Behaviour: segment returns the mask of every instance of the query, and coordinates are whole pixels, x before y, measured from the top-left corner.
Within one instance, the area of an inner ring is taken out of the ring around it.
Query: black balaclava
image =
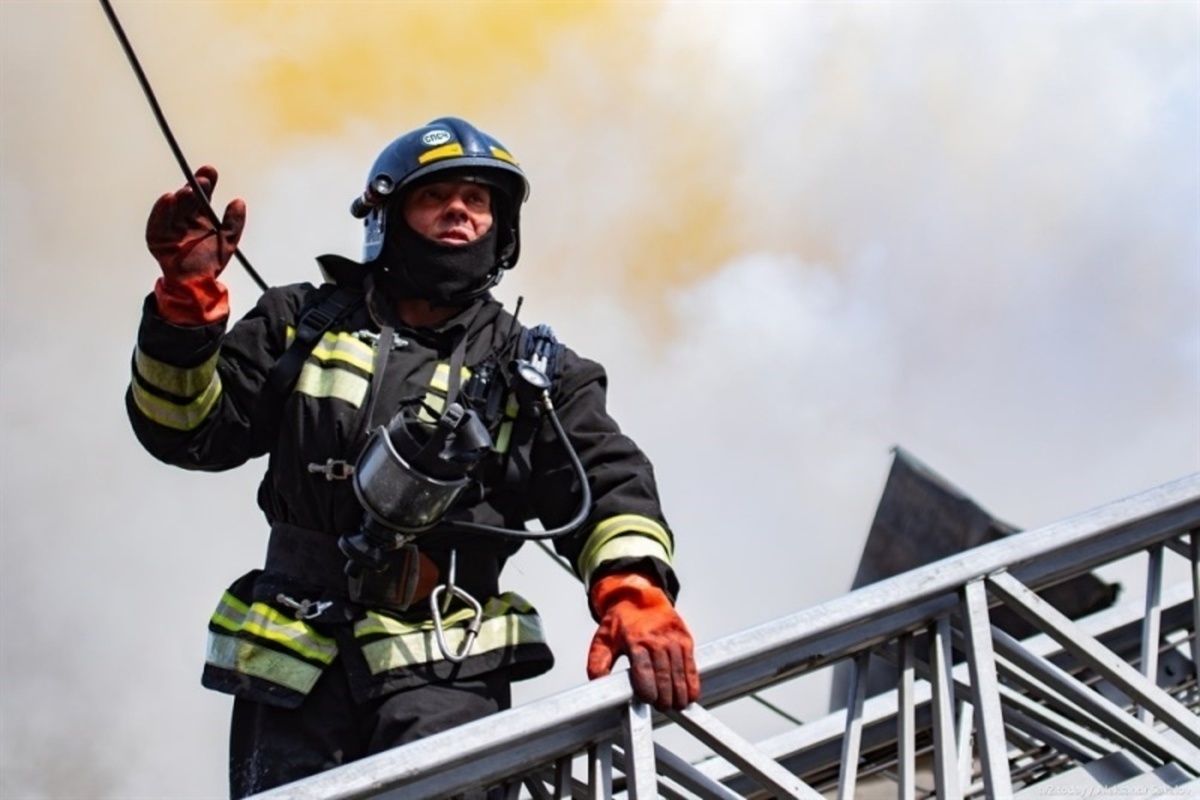
[[[469,302],[484,293],[498,282],[501,270],[497,249],[498,232],[502,225],[503,202],[495,203],[497,213],[490,229],[474,241],[463,245],[445,245],[428,239],[415,232],[406,222],[399,201],[390,208],[383,248],[375,263],[379,267],[378,282],[385,291],[394,298],[425,299],[436,305],[448,305]]]

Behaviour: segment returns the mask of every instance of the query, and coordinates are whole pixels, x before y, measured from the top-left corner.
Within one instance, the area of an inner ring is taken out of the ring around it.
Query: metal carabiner
[[[276,597],[277,602],[293,610],[295,618],[302,621],[310,620],[319,616],[332,605],[332,601],[317,601],[305,599],[298,601],[280,592]]]
[[[429,599],[436,641],[444,657],[455,663],[460,663],[467,658],[481,628],[483,612],[482,605],[473,596],[454,584],[456,567],[456,550],[451,550],[449,575],[446,583],[436,587],[432,592]],[[450,602],[455,595],[465,601],[473,611],[473,615],[466,627],[466,636],[458,653],[452,652],[446,640],[442,614],[449,609]],[[447,594],[443,605],[438,602],[443,593]]]

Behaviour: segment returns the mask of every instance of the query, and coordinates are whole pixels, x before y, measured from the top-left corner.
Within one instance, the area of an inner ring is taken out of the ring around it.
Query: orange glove
[[[146,237],[148,248],[159,264],[163,274],[156,283],[154,291],[160,315],[170,323],[186,326],[204,325],[225,319],[229,316],[228,290],[218,278],[237,248],[245,223],[246,208],[243,199],[234,199],[227,206],[219,229],[215,229],[201,201],[188,184],[176,192],[165,194],[154,204],[147,222]],[[210,198],[218,177],[215,168],[205,165],[195,173],[196,180],[206,198]]]
[[[589,649],[587,671],[590,679],[609,675],[616,657],[623,655],[629,658],[631,683],[636,696],[661,711],[684,708],[700,696],[700,681],[693,654],[693,639],[686,625],[673,606],[665,591],[650,578],[640,573],[608,574],[593,585],[590,592],[592,606],[601,622]]]

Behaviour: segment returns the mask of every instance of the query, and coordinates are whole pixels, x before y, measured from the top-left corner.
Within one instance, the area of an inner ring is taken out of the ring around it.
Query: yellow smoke
[[[453,114],[475,121],[513,150],[531,176],[534,200],[526,215],[526,248],[522,268],[529,275],[578,287],[580,275],[595,275],[648,312],[644,319],[661,318],[663,292],[715,272],[746,245],[737,237],[733,133],[740,123],[726,96],[715,104],[708,86],[714,72],[703,42],[664,50],[657,42],[656,18],[664,4],[581,2],[230,2],[133,5],[118,8],[172,123],[195,163],[218,162],[228,191],[241,192],[246,174],[262,174],[292,148],[353,139],[366,150],[357,170],[365,174],[370,159],[395,135],[438,116]],[[545,130],[556,131],[551,142],[542,137]]]
[[[512,103],[525,85],[546,71],[552,46],[569,30],[605,24],[608,17],[604,4],[593,2],[472,2],[317,3],[239,2],[222,3],[220,22],[269,47],[258,49],[257,63],[245,86],[244,97],[262,116],[269,135],[336,135],[348,120],[372,120],[387,124],[462,108],[462,115],[481,113]]]

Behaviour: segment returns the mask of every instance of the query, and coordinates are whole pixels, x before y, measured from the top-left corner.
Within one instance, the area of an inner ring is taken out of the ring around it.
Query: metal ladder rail
[[[800,728],[759,743],[760,748],[821,789],[831,788],[828,779],[820,777],[820,770],[838,763],[840,755],[836,745],[844,730],[845,711],[841,711],[814,721]],[[897,744],[894,717],[899,713],[896,691],[867,700],[864,721],[864,753],[882,753],[882,758],[892,762]],[[1081,621],[1085,631],[1107,645],[1115,641],[1119,649],[1129,649],[1133,632],[1140,633],[1144,628],[1142,607],[1130,601]],[[1175,586],[1163,599],[1162,630],[1169,632],[1186,631],[1192,624],[1191,593],[1186,586]],[[1039,658],[1054,660],[1061,649],[1050,636],[1040,635],[1024,642]],[[718,780],[732,780],[736,772],[718,759],[711,759],[698,766]],[[929,683],[919,684],[913,702],[922,719],[921,729],[928,726]],[[960,700],[970,700],[969,681],[965,680],[966,663],[954,667],[953,676],[956,695]],[[1108,748],[1097,751],[1094,743],[1089,744],[1093,753],[1111,752],[1130,743],[1116,734]],[[889,660],[896,662],[895,645],[886,644],[877,651]],[[1078,712],[1059,704],[1050,708],[1078,718]],[[1182,646],[1181,642],[1174,643],[1163,641],[1159,648],[1165,651]],[[1011,700],[1006,702],[1005,719],[1015,711]],[[742,782],[733,784],[735,788],[745,791],[750,789]],[[872,762],[868,759],[861,766],[866,770],[873,770]],[[1073,733],[1076,739],[1083,739],[1077,726]],[[1064,723],[1060,715],[1056,728],[1062,729]],[[928,677],[928,668],[923,666],[923,677]],[[1095,726],[1095,721],[1089,717],[1085,721]]]
[[[994,589],[994,573],[1005,571],[1034,589],[1200,528],[1200,474],[1196,474],[1058,523],[984,546],[864,588],[830,602],[700,647],[698,658],[705,682],[704,708],[711,708],[906,634],[957,609],[968,584],[988,580]],[[603,751],[624,740],[626,791],[633,798],[651,797],[656,792],[657,770],[652,742],[653,722],[632,704],[626,676],[618,674],[566,693],[503,713],[503,721],[495,717],[371,757],[262,795],[281,798],[448,797],[470,788],[498,784],[578,753],[592,753],[598,784],[589,779],[590,796],[603,797],[611,793],[612,776],[604,777]],[[723,731],[711,741],[721,755],[743,754],[769,781],[792,785],[793,774],[779,775],[770,756]],[[703,734],[708,712],[702,708],[690,716],[694,733]],[[935,697],[949,697],[948,675]]]
[[[840,754],[835,744],[844,731],[845,711],[838,711],[780,735],[759,743],[759,747],[802,775],[810,775],[822,765],[837,764]],[[897,695],[894,691],[866,700],[864,716],[864,749],[885,749],[895,745],[895,733],[892,718],[900,712]],[[1143,612],[1136,603],[1124,603],[1083,620],[1086,631],[1105,642],[1126,641],[1134,631],[1141,631]],[[1172,631],[1184,628],[1191,620],[1189,592],[1182,586],[1172,587],[1166,599],[1163,628]],[[1054,660],[1061,649],[1050,636],[1040,635],[1024,642],[1038,657]],[[922,715],[921,729],[928,726],[929,683],[923,682],[916,687],[914,702],[918,714]],[[726,764],[724,773],[718,759],[712,759],[700,766],[712,775],[724,778],[729,775]],[[898,663],[894,644],[884,644],[876,651],[886,659]],[[958,664],[954,670],[954,678],[965,687],[966,664]],[[966,694],[960,694],[960,699],[967,699]]]
[[[824,792],[836,787],[836,774],[833,782],[821,774],[837,766],[841,757],[840,739],[846,727],[846,713],[843,709],[758,744],[759,748]],[[863,750],[865,757],[860,769],[864,775],[896,764],[898,745],[897,722],[900,706],[897,690],[867,700],[864,705]],[[1105,611],[1086,621],[1088,630],[1106,641],[1113,635],[1124,637],[1131,626],[1140,626],[1139,612],[1132,604]],[[931,729],[929,666],[920,660],[917,673],[923,680],[916,685],[910,702],[916,716],[915,731],[928,733]],[[696,766],[714,779],[729,783],[735,790],[753,794],[754,788],[748,781],[738,778],[736,768],[714,756]],[[1173,601],[1164,614],[1167,629],[1173,629],[1187,618],[1190,623],[1189,601],[1176,591],[1168,599]],[[951,672],[954,694],[958,700],[970,700],[969,664],[957,664]],[[1056,655],[1057,644],[1048,637],[1038,637],[1025,643],[1042,659]],[[1064,735],[1088,735],[1052,708],[1046,714],[1054,714],[1057,728],[1066,728]],[[896,659],[894,645],[885,645],[876,651],[889,660]],[[1115,752],[1124,742],[1119,739],[1100,752]],[[925,746],[917,752],[928,752],[932,748]],[[1004,685],[1002,692],[1013,691]]]

